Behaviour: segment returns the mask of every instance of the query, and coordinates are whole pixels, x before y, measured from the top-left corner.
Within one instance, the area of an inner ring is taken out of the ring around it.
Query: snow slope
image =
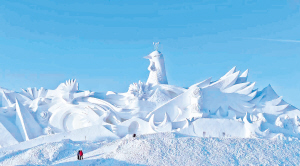
[[[234,138],[190,137],[174,133],[155,133],[157,134],[143,135],[133,138],[124,138],[111,142],[77,142],[66,140],[59,142],[43,144],[35,147],[18,151],[12,151],[0,152],[0,165],[24,165],[28,164],[33,165],[114,165],[284,165],[297,165],[300,161],[300,140],[290,138],[285,140],[277,139],[272,140],[243,138],[243,139]],[[84,153],[84,160],[77,161],[76,153],[81,148]]]

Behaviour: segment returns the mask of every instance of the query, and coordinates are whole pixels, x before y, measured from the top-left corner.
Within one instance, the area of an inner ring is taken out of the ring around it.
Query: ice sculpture
[[[159,132],[176,132],[192,136],[207,137],[237,137],[246,138],[250,137],[263,138],[272,138],[281,135],[300,138],[300,111],[286,102],[279,96],[275,92],[270,85],[260,91],[254,89],[255,84],[247,81],[249,71],[247,70],[241,74],[234,67],[218,80],[214,81],[210,78],[195,84],[186,89],[172,85],[168,85],[163,55],[157,49],[145,57],[151,61],[148,69],[150,73],[146,83],[139,81],[130,85],[127,93],[116,93],[111,91],[104,93],[79,90],[77,80],[69,80],[61,84],[55,90],[28,88],[20,93],[0,88],[0,95],[2,102],[0,106],[0,129],[1,135],[0,146],[7,146],[42,136],[46,137],[58,133],[91,133],[95,128],[102,131],[93,131],[93,136],[80,136],[80,138],[97,138],[97,133],[104,133],[108,136],[115,138],[121,138],[129,134],[145,134]]]

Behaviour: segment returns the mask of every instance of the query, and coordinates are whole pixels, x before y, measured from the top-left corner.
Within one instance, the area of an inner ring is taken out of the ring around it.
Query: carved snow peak
[[[61,83],[57,88],[57,90],[59,90],[67,92],[75,92],[79,90],[77,81],[75,80],[77,79],[71,79],[73,80],[68,80],[64,83]]]
[[[220,78],[221,79],[223,79],[232,74],[236,72],[236,66],[235,66],[230,70],[225,74],[225,75]]]
[[[161,90],[158,88],[154,91],[153,95],[147,100],[154,103],[158,106],[163,104],[171,99],[170,97]]]
[[[34,88],[30,88],[30,87],[26,89],[22,89],[22,92],[21,93],[32,100],[36,99],[37,98],[42,98],[46,97],[47,93],[47,90],[42,87],[40,89]]]

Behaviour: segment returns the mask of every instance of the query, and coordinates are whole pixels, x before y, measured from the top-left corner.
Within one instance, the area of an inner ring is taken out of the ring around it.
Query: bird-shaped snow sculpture
[[[236,67],[231,69],[231,70],[218,80],[205,87],[201,88],[201,92],[202,103],[201,108],[208,111],[213,114],[216,113],[222,116],[228,116],[228,109],[233,110],[238,115],[244,116],[245,113],[254,111],[255,104],[249,103],[256,95],[258,90],[253,90],[255,85],[255,81],[254,83],[247,82],[247,76],[248,70],[247,70],[239,76],[240,71],[236,71]]]
[[[191,86],[188,90],[172,100],[169,101],[154,110],[147,115],[147,119],[154,113],[154,122],[161,122],[163,119],[163,115],[166,113],[166,111],[172,122],[180,121],[185,119],[194,117],[195,113],[203,114],[214,115],[218,115],[222,117],[226,117],[231,116],[230,111],[233,111],[235,115],[240,115],[242,118],[246,112],[250,112],[250,113],[254,111],[255,105],[249,102],[256,96],[257,92],[256,90],[253,90],[255,83],[250,84],[250,82],[247,82],[247,76],[248,70],[239,76],[239,71],[236,72],[236,67],[231,69],[231,70],[218,80],[214,82],[210,82],[210,78],[206,80]],[[240,80],[237,84],[237,80]]]
[[[148,68],[148,69],[150,72],[147,82],[147,84],[153,84],[151,85],[162,84],[168,84],[165,67],[163,54],[160,52],[156,50],[157,51],[154,51],[147,56],[143,57],[150,60],[150,64]]]

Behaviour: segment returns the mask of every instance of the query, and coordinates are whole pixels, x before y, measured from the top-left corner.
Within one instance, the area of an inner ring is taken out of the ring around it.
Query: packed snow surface
[[[252,138],[224,138],[188,137],[174,133],[157,133],[157,134],[143,135],[129,138],[125,137],[111,142],[76,142],[69,140],[64,140],[60,142],[48,143],[31,148],[18,151],[0,151],[0,165],[24,165],[28,164],[33,165],[107,165],[284,165],[297,165],[300,161],[300,143],[297,139],[283,140],[277,139],[271,140]],[[76,155],[79,148],[84,151],[83,160],[78,160]]]
[[[300,110],[284,101],[282,97],[277,95],[270,85],[261,90],[255,89],[255,83],[247,80],[249,71],[247,70],[242,73],[234,67],[219,79],[213,81],[211,77],[187,88],[183,88],[168,84],[163,54],[157,50],[144,57],[150,60],[148,79],[146,83],[139,81],[130,85],[126,93],[106,92],[95,92],[80,90],[76,80],[70,80],[60,84],[55,90],[40,88],[28,88],[18,92],[11,91],[4,88],[0,88],[1,103],[0,108],[0,148],[8,147],[12,150],[19,150],[45,144],[41,146],[50,146],[52,142],[58,142],[64,139],[69,139],[73,141],[90,141],[117,140],[133,134],[139,135],[166,132],[174,132],[194,137],[243,138],[262,138],[268,140],[279,137],[293,138],[300,138]],[[180,141],[188,138],[177,139],[181,145]],[[193,138],[193,140],[207,140]]]

